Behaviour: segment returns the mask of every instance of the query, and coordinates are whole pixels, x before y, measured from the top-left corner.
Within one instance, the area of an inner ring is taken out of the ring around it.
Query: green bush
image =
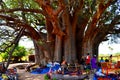
[[[20,61],[22,57],[27,55],[28,54],[26,49],[25,48],[21,46],[17,46],[12,54],[12,60],[18,60],[20,59]],[[12,48],[9,48],[5,51],[7,52],[1,53],[0,54],[1,58],[2,56],[2,60],[6,61],[7,60],[9,55],[8,55],[11,49]],[[18,61],[16,61],[16,62],[17,62]]]

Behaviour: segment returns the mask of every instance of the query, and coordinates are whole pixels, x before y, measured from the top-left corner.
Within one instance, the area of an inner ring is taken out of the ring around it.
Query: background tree
[[[22,61],[21,59],[23,59],[21,58],[29,54],[25,48],[21,46],[17,46],[14,51],[12,55],[11,61],[13,59],[15,62]],[[6,52],[2,52],[1,55],[2,59],[5,61],[7,61],[9,54],[8,54],[11,49],[9,48],[7,48]]]
[[[86,55],[86,53],[90,53],[92,57],[93,53],[94,54],[98,55],[98,47],[100,43],[101,42],[106,38],[107,34],[111,33],[113,31],[119,31],[119,23],[120,18],[119,11],[119,0],[34,0],[36,1],[30,0],[5,0],[7,1],[2,1],[1,4],[0,17],[1,21],[0,25],[5,26],[12,28],[14,32],[18,32],[21,28],[25,28],[23,34],[22,32],[22,36],[27,36],[32,39],[35,47],[35,53],[36,63],[40,64],[40,60],[47,57],[52,59],[53,60],[61,61],[63,57],[64,56],[67,61],[70,62],[76,59],[80,59],[81,55]]]
[[[12,57],[15,59],[13,60],[17,62],[22,61],[22,57],[27,55],[27,52],[25,48],[20,46],[17,46],[15,49],[15,50],[12,55]]]

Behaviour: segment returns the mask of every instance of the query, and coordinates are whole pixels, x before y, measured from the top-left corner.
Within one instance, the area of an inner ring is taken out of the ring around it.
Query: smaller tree
[[[24,47],[20,46],[17,46],[14,51],[12,55],[12,57],[14,60],[14,61],[18,62],[20,60],[21,61],[23,56],[25,56],[29,53],[27,51]],[[2,53],[1,54],[2,59],[5,61],[7,60],[9,55],[8,54],[9,50],[10,52],[10,48],[8,48],[6,52]]]
[[[12,55],[12,56],[14,59],[14,61],[18,62],[19,60],[22,61],[21,57],[22,59],[22,57],[27,55],[27,52],[25,48],[21,46],[17,46],[15,49],[15,50]]]

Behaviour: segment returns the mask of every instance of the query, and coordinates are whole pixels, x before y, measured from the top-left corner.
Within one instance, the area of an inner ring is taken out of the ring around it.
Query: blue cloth
[[[110,74],[107,76],[98,76],[95,74],[93,78],[93,80],[98,80],[99,77],[106,78],[110,78],[112,80],[118,80],[117,77],[118,76],[114,74]]]
[[[33,74],[44,74],[48,72],[50,68],[48,67],[44,68],[38,68],[30,72]]]
[[[1,76],[0,79],[1,80],[3,80]]]
[[[53,72],[59,69],[60,67],[60,65],[54,65],[56,66],[43,68],[38,68],[30,72],[33,74],[45,74],[49,72],[50,70],[50,67],[51,69]]]
[[[52,67],[52,71],[55,71],[59,69],[60,67],[60,65],[56,65]]]

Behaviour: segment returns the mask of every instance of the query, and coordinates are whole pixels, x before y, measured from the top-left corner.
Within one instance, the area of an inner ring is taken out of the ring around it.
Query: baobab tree
[[[13,3],[9,3],[8,4],[9,0],[4,1],[6,2],[1,2],[0,18],[2,21],[1,25],[5,25],[12,28],[13,30],[18,31],[22,28],[26,28],[25,29],[23,33],[23,36],[27,36],[32,39],[35,47],[35,51],[36,55],[35,54],[36,62],[39,64],[42,59],[47,57],[48,58],[53,59],[51,60],[61,61],[63,57],[69,62],[73,60],[78,60],[80,59],[82,55],[86,55],[86,53],[90,53],[91,57],[94,54],[98,55],[98,47],[100,43],[101,42],[106,38],[107,34],[115,29],[119,29],[118,28],[114,28],[119,24],[120,17],[119,12],[119,0],[38,0],[32,1],[24,0],[20,0]],[[17,6],[18,8],[15,7]]]

